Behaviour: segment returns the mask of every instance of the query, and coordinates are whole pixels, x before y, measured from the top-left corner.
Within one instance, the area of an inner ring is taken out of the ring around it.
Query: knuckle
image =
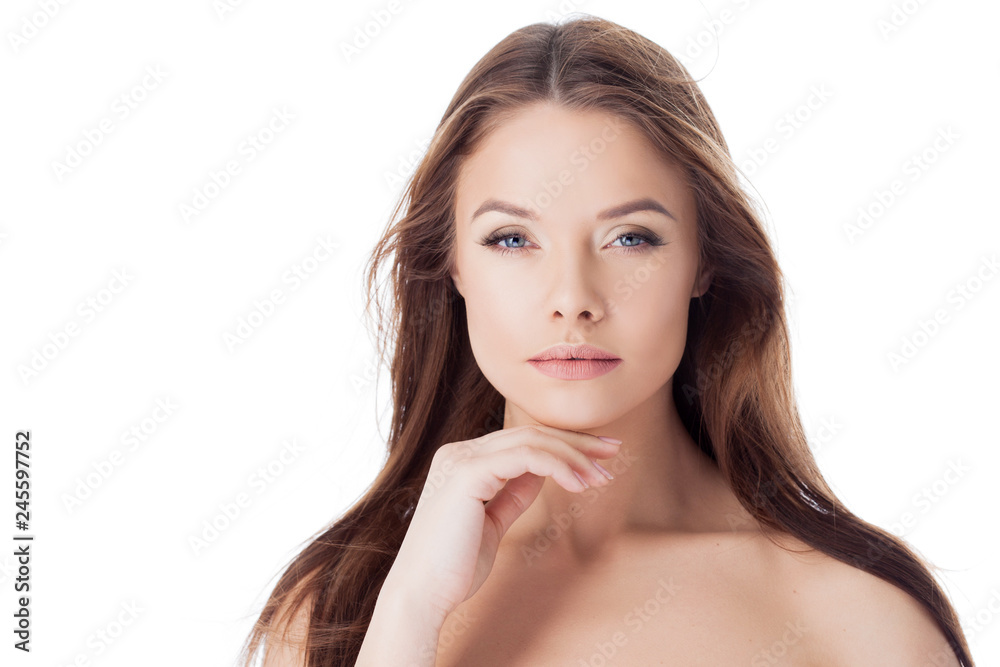
[[[536,451],[532,446],[523,443],[515,446],[515,452],[519,458],[528,459],[534,458],[534,455]]]
[[[458,459],[463,459],[470,458],[476,454],[476,448],[471,441],[460,441],[462,442],[452,444],[452,448],[453,456]]]
[[[473,467],[473,462],[471,458],[462,458],[454,461],[449,461],[449,472],[450,472],[456,475],[466,475]]]
[[[447,443],[440,446],[434,453],[430,464],[435,467],[442,465],[444,461],[450,459],[452,444]]]
[[[523,432],[527,434],[532,436],[536,436],[543,435],[544,431],[540,427],[536,425],[528,425],[523,427]]]

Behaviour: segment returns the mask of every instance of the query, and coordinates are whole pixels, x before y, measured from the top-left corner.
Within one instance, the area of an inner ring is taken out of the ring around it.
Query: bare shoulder
[[[277,610],[271,632],[265,638],[265,656],[261,667],[306,667],[305,645],[310,619],[313,597],[309,596],[294,613],[288,606],[283,606]]]
[[[959,663],[945,636],[932,615],[916,598],[892,583],[810,547],[793,536],[784,536],[778,541],[796,552],[780,556],[783,571],[793,592],[791,604],[802,619],[802,624],[818,657],[826,664],[844,665],[879,664],[885,667],[924,665],[939,667],[959,667]]]

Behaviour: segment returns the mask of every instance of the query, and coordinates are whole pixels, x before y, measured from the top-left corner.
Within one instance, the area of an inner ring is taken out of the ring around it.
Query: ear
[[[456,267],[453,267],[450,272],[450,285],[454,291],[464,298],[464,294],[462,290],[461,279],[458,271]]]
[[[699,273],[698,278],[692,292],[691,298],[696,298],[702,296],[709,289],[713,277],[709,266],[699,267]]]

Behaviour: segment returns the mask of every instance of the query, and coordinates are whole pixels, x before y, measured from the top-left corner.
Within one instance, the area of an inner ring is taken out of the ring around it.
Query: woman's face
[[[471,348],[484,377],[511,403],[539,423],[576,431],[610,423],[662,391],[669,402],[669,383],[684,351],[689,300],[707,290],[710,274],[699,270],[695,203],[679,169],[659,158],[638,130],[617,117],[598,112],[570,111],[548,103],[527,107],[499,127],[463,165],[459,175],[456,202],[457,247],[451,275],[466,304]],[[612,370],[591,379],[561,379],[545,374],[528,361],[554,344],[592,344],[622,359]],[[614,209],[641,199],[652,208],[616,215]]]

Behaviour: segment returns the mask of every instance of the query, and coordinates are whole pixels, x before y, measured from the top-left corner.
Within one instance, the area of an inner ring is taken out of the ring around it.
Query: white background
[[[768,224],[789,284],[795,384],[805,425],[823,473],[852,512],[902,535],[938,567],[981,665],[1000,662],[1000,580],[997,529],[997,334],[1000,281],[983,264],[1000,250],[996,210],[997,4],[984,2],[794,2],[790,0],[639,2],[404,2],[383,28],[370,21],[389,2],[130,2],[110,0],[61,4],[17,0],[3,3],[0,57],[0,285],[2,484],[2,662],[37,665],[229,665],[280,570],[312,534],[353,504],[382,466],[389,413],[387,370],[377,371],[373,339],[364,327],[362,268],[412,169],[461,79],[485,52],[514,29],[575,9],[613,20],[668,48],[697,76],[734,154],[768,209]],[[16,430],[32,433],[32,653],[13,650],[13,451]],[[276,288],[285,300],[234,350],[224,340]],[[180,213],[231,159],[241,171],[187,222]],[[266,128],[276,108],[295,115],[250,161],[244,141]],[[940,308],[947,319],[897,368],[889,360]],[[250,502],[214,539],[205,539],[206,526],[244,493]],[[368,22],[375,35],[349,62],[342,50]],[[844,228],[857,221],[859,206],[880,213],[852,242]],[[87,154],[68,172],[54,168],[76,149]],[[282,279],[294,267],[313,269],[299,285]],[[103,119],[112,130],[87,150]],[[884,209],[890,187],[897,178],[903,189]],[[338,247],[331,256],[319,251],[318,238]],[[278,473],[263,482],[257,471],[270,465]],[[301,449],[280,462],[284,442]],[[914,170],[913,158],[926,154],[927,168]],[[100,630],[118,635],[110,645],[98,639]],[[176,405],[165,419],[156,402]],[[957,299],[959,285],[967,285],[971,299]],[[87,299],[103,302],[92,318]],[[934,138],[950,128],[950,144]],[[134,427],[143,439],[123,440]],[[77,336],[59,336],[75,323]]]

